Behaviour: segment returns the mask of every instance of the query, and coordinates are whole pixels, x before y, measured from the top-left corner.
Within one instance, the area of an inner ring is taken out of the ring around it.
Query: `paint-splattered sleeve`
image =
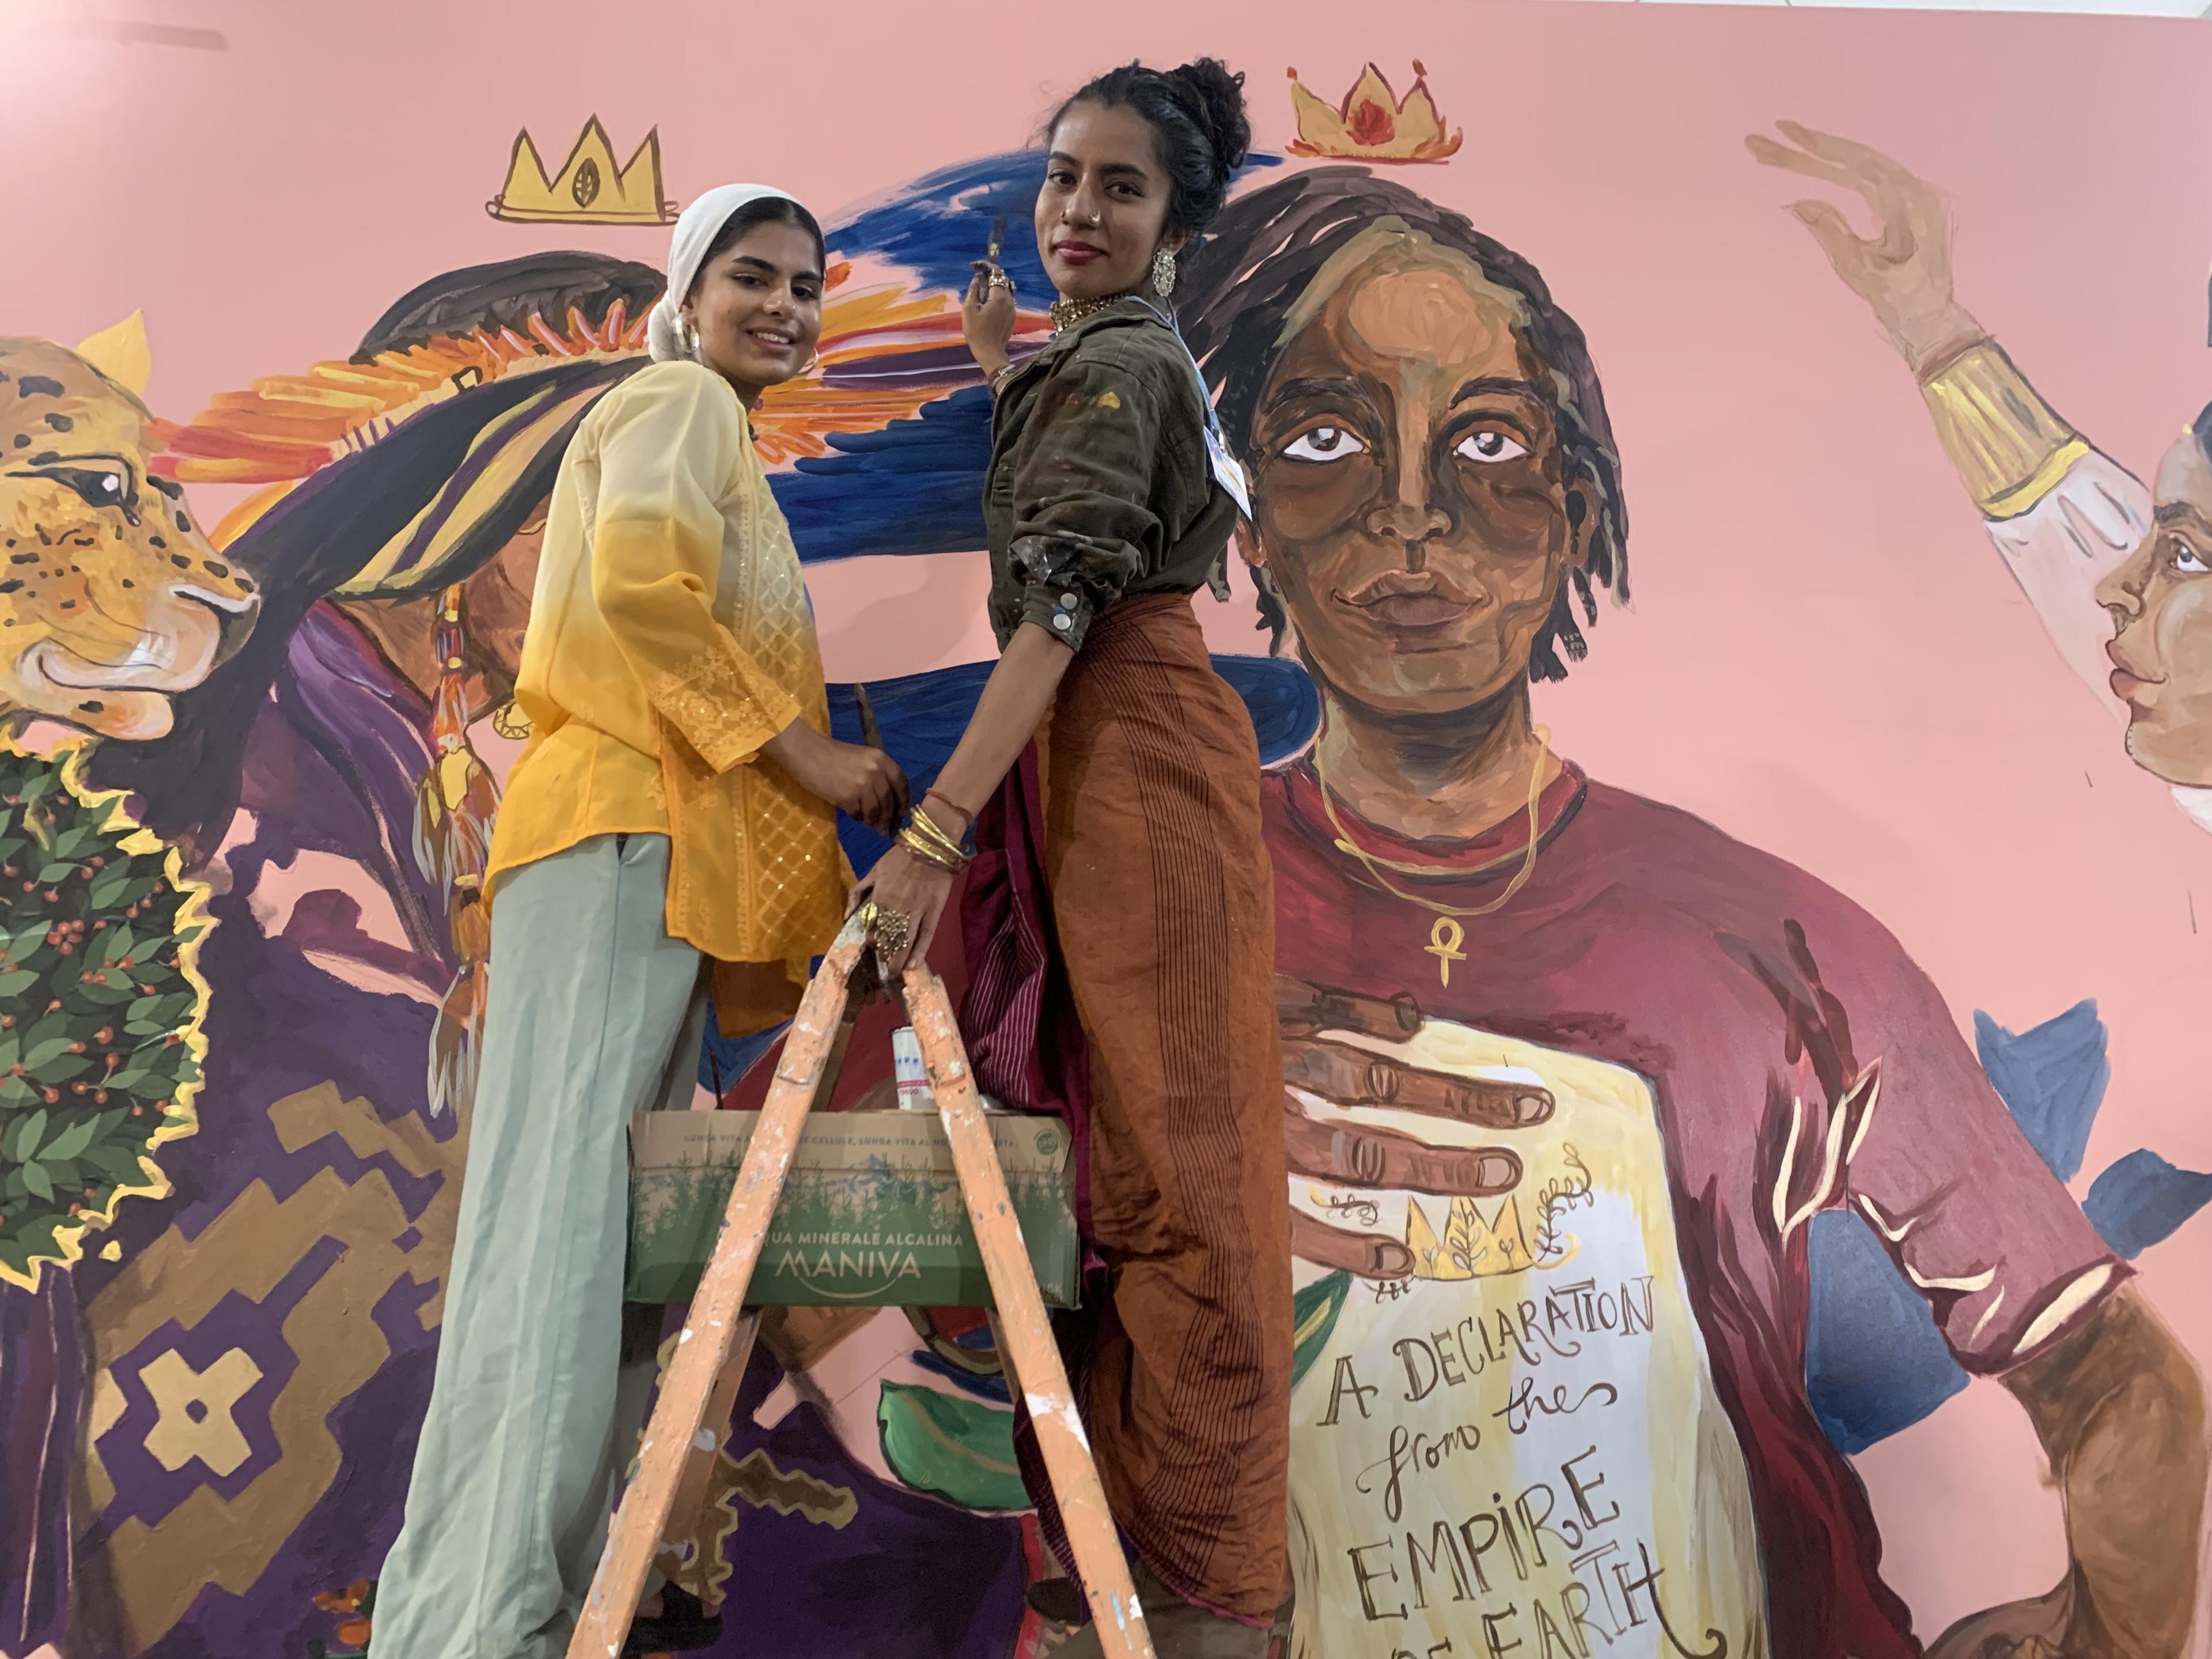
[[[1839,898],[1826,918],[1807,918],[1811,994],[1843,1032],[1852,1069],[1842,1109],[1830,1110],[1809,1098],[1796,1114],[1773,1194],[1776,1224],[1786,1232],[1808,1214],[1804,1206],[1850,1207],[1871,1224],[1911,1284],[1921,1292],[1949,1347],[1968,1371],[1989,1376],[2012,1369],[2076,1324],[2127,1272],[2030,1140],[1963,1039],[1941,994],[1885,928]]]
[[[1117,600],[1161,554],[1164,526],[1151,506],[1161,431],[1154,394],[1136,374],[1121,364],[1076,356],[1060,368],[1038,392],[1014,458],[1015,524],[1010,550],[1013,568],[1025,586],[1021,621],[1040,626],[1073,648],[1079,648],[1093,616]]]

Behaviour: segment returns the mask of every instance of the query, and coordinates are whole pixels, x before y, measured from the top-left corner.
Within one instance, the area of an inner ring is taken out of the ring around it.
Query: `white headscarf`
[[[650,313],[648,330],[650,355],[658,362],[690,357],[684,341],[680,313],[712,241],[733,213],[748,204],[767,198],[797,200],[781,189],[754,184],[731,184],[712,190],[695,200],[681,213],[674,229],[668,266],[666,291]]]

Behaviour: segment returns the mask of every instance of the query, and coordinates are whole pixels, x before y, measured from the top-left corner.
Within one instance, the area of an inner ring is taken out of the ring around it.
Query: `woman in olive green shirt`
[[[1036,933],[1057,938],[1079,1025],[1086,1085],[1066,1094],[1086,1239],[1109,1275],[1075,1361],[1102,1483],[1132,1547],[1140,1598],[1161,1659],[1262,1655],[1285,1587],[1291,1280],[1281,1116],[1284,1097],[1273,996],[1273,891],[1261,833],[1259,756],[1249,714],[1212,667],[1191,597],[1202,586],[1222,590],[1242,477],[1210,441],[1210,408],[1166,301],[1178,251],[1218,210],[1249,137],[1240,78],[1210,59],[1164,73],[1133,65],[1098,78],[1064,106],[1050,127],[1050,156],[1035,217],[1041,259],[1060,295],[1049,346],[1013,366],[1012,287],[994,265],[980,270],[965,311],[969,342],[997,392],[994,453],[986,488],[993,621],[1003,652],[967,731],[899,844],[876,868],[877,939],[892,971],[929,945],[978,811],[999,847],[1042,847],[1042,902],[1024,919]],[[1079,1034],[1035,1016],[1025,1039],[1064,1056]],[[968,1014],[982,1078],[992,1032],[975,1030],[979,999],[972,985]],[[1049,1539],[1058,1531],[1048,1495],[1033,1481]],[[1094,1630],[1062,1651],[1100,1651]],[[1034,739],[1038,763],[1008,779]]]

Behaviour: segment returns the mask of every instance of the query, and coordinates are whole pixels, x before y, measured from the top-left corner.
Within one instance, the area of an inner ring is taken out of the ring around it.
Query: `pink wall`
[[[2139,473],[2212,392],[2204,346],[2212,34],[2191,22],[1534,4],[1126,4],[1064,14],[984,0],[946,9],[430,4],[303,7],[211,1],[166,19],[223,31],[224,53],[56,39],[11,11],[0,23],[0,331],[74,340],[143,306],[155,351],[151,404],[181,418],[216,391],[343,352],[394,297],[441,269],[575,244],[658,261],[665,232],[514,227],[485,216],[519,125],[555,161],[593,112],[624,154],[656,122],[678,198],[731,178],[770,177],[830,210],[945,162],[1019,143],[1054,94],[1111,58],[1221,53],[1249,70],[1261,143],[1290,138],[1285,64],[1333,96],[1370,57],[1400,82],[1417,54],[1464,148],[1405,179],[1534,258],[1592,341],[1625,459],[1636,608],[1601,615],[1588,663],[1538,699],[1559,748],[1603,779],[1676,802],[1826,878],[1888,922],[1967,1019],[1977,1006],[2018,1029],[2094,995],[2111,1028],[2114,1079],[2085,1173],[2146,1142],[2185,1167],[2212,1167],[2203,1003],[2212,985],[2212,845],[2122,753],[2116,726],[2068,675],[1982,536],[1901,365],[1782,204],[1802,191],[1747,159],[1742,135],[1786,116],[1880,145],[1956,198],[1959,291],[2062,412]],[[2033,1437],[2009,1399],[1984,1384],[1867,1458],[1895,1579],[1929,1632],[1972,1605],[2046,1589],[2063,1563],[2055,1500],[2039,1486]],[[927,629],[874,640],[839,620],[914,574],[862,565],[817,573],[832,675],[890,674],[982,653],[974,583],[929,592]],[[2148,1289],[2197,1355],[2212,1355],[2212,1285],[2201,1226],[2143,1258]],[[1216,626],[1218,647],[1250,649],[1250,635]]]

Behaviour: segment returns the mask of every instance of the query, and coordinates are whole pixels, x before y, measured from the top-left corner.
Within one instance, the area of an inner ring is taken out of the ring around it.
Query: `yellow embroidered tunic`
[[[726,1034],[760,1030],[792,1012],[812,958],[828,947],[842,920],[850,874],[836,838],[835,812],[758,751],[797,718],[827,734],[829,712],[819,648],[798,557],[732,386],[697,363],[668,362],[643,369],[605,398],[580,423],[556,484],[516,690],[533,733],[512,770],[496,823],[487,880],[601,834],[663,833],[672,842],[666,930],[715,960],[717,1006]]]

